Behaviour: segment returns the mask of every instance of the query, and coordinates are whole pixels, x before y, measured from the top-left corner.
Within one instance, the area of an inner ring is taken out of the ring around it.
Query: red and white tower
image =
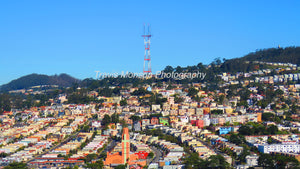
[[[129,132],[128,128],[123,128],[122,139],[122,164],[126,164],[127,163],[130,161],[130,139]]]
[[[144,35],[141,36],[144,37],[145,52],[144,56],[144,60],[143,73],[146,74],[151,74],[152,72],[151,67],[151,63],[150,46],[150,41],[152,34],[151,36],[150,27],[148,24],[147,31],[146,33],[146,31],[145,24],[144,27]]]

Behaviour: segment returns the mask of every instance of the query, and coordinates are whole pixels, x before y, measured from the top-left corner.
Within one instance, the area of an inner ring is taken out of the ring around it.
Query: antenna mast
[[[141,36],[144,37],[144,45],[145,47],[144,60],[143,73],[146,74],[151,74],[152,72],[151,67],[151,63],[150,46],[150,40],[152,35],[151,35],[149,23],[147,27],[147,31],[146,33],[145,23],[144,26],[144,34]]]

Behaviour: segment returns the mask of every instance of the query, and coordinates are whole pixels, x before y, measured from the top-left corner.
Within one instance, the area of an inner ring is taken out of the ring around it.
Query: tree
[[[148,91],[143,88],[139,88],[139,89],[134,91],[134,92],[131,93],[131,95],[138,96],[144,96],[146,94],[152,94],[152,92]]]
[[[259,100],[257,103],[257,105],[261,107],[262,108],[268,107],[267,106],[269,103],[269,101],[265,99],[261,99],[263,100]]]
[[[275,115],[271,113],[263,113],[262,116],[262,120],[265,121],[273,121],[275,116]]]
[[[125,120],[123,119],[121,120],[120,121],[120,122],[123,128],[125,127],[129,127],[128,126]]]
[[[119,87],[115,87],[112,91],[113,95],[115,96],[119,96],[120,94],[120,88]]]
[[[151,151],[148,155],[149,158],[153,158],[154,157],[154,153],[152,152]]]
[[[101,159],[96,162],[98,165],[100,169],[103,169],[104,165],[103,160]]]
[[[275,95],[280,96],[284,94],[284,93],[281,89],[277,89],[275,92]]]
[[[251,91],[247,89],[243,88],[243,90],[241,90],[237,93],[240,95],[242,101],[245,101],[250,98]]]
[[[229,162],[228,164],[223,156],[219,155],[214,155],[210,156],[207,160],[200,159],[198,153],[192,153],[187,157],[185,158],[183,163],[184,163],[187,169],[191,169],[195,168],[202,169],[208,169],[212,168],[225,169],[230,168]]]
[[[82,129],[82,132],[88,132],[90,128],[89,125],[84,125]]]
[[[88,154],[85,158],[85,162],[90,162],[95,159],[97,158],[97,154],[93,154],[95,153],[91,154]]]
[[[209,165],[207,165],[211,168],[221,168],[225,169],[230,167],[229,163],[227,163],[225,158],[221,155],[213,155],[208,158]]]
[[[164,70],[163,71],[163,72],[168,73],[170,73],[174,71],[174,68],[173,67],[168,65],[169,66],[166,66]]]
[[[95,169],[103,169],[103,165],[96,163],[87,163],[86,168]]]
[[[127,104],[127,99],[122,99],[120,102],[120,106],[126,106]]]
[[[166,89],[169,90],[176,88],[176,86],[174,86],[171,84],[170,83]]]
[[[110,122],[111,124],[111,117],[107,114],[106,113],[103,119],[102,118],[101,124],[104,126],[109,124]]]
[[[272,135],[277,133],[278,131],[278,127],[274,125],[269,125],[271,126],[268,126],[267,130],[268,134],[272,134]]]
[[[229,141],[235,144],[239,145],[245,142],[245,139],[243,135],[235,134],[231,134],[229,138]]]
[[[193,153],[191,154],[187,157],[185,158],[183,163],[184,163],[187,169],[198,168],[199,168],[201,160],[199,157],[198,153]]]
[[[188,89],[188,96],[191,96],[192,97],[196,95],[197,93],[198,95],[198,90],[193,87],[192,87]]]
[[[119,165],[114,168],[116,169],[126,169],[126,165]]]
[[[247,154],[248,155],[250,155],[250,152],[248,147],[247,146],[243,146],[243,151],[242,152],[238,157],[238,158],[240,161],[241,162],[245,162]]]
[[[197,68],[200,70],[206,69],[205,68],[201,62],[197,64]]]
[[[223,104],[223,103],[225,99],[225,95],[221,94],[223,95],[220,95],[218,98],[218,104]]]
[[[297,114],[297,108],[298,108],[295,104],[294,102],[291,107],[291,112],[295,114],[296,112]]]
[[[78,92],[80,93],[74,93],[70,95],[68,95],[68,103],[80,104],[84,104],[88,103],[93,100],[92,98],[88,96],[82,91]],[[30,101],[29,99],[28,102]]]
[[[141,118],[139,116],[133,115],[129,118],[132,119],[133,123],[134,122],[141,120]]]
[[[285,156],[277,154],[275,155],[265,154],[261,154],[259,158],[259,160],[261,159],[261,160],[266,163],[262,163],[262,165],[266,165],[265,169],[266,168],[277,168],[281,169],[287,168],[287,164],[288,166],[288,168],[297,168],[297,167],[299,164],[298,160],[293,157]]]
[[[238,101],[237,106],[243,106],[248,107],[248,102],[245,100],[239,102]]]
[[[176,95],[174,99],[174,102],[177,103],[181,103],[185,100],[183,99],[185,98],[179,97]]]
[[[177,66],[175,69],[176,74],[177,73],[181,73],[183,70],[184,69],[180,66]]]
[[[220,57],[216,58],[215,58],[213,62],[213,64],[217,65],[221,65],[222,61],[221,61]]]
[[[273,160],[272,156],[271,156],[268,154],[262,154],[264,153],[260,154],[259,158],[258,159],[258,165],[263,167],[269,169],[275,168],[275,160]]]
[[[111,118],[111,122],[114,123],[119,123],[119,115],[117,113],[113,113],[115,114],[112,114]]]
[[[58,154],[57,157],[64,157],[64,155],[60,154]]]
[[[251,129],[248,125],[242,125],[238,130],[239,134],[246,135],[252,135],[253,133]]]
[[[6,169],[28,169],[27,164],[22,162],[11,162],[13,163],[9,163],[9,165],[3,168]]]
[[[1,153],[0,154],[1,159],[2,158],[8,156],[8,154],[3,152]]]
[[[268,144],[272,144],[273,143],[273,139],[270,137],[268,137],[267,142]]]
[[[106,87],[99,90],[99,95],[107,97],[112,97],[113,93],[112,89]]]
[[[94,114],[93,116],[92,114],[92,118],[96,120],[98,120],[98,114]]]
[[[7,94],[0,94],[0,111],[1,115],[4,111],[10,111],[11,109],[11,104],[10,102],[11,96]]]
[[[223,114],[223,110],[222,110],[214,109],[216,110],[211,110],[211,114]]]

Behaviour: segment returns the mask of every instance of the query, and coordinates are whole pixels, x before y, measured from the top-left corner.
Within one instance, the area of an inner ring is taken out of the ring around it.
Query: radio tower
[[[146,74],[151,74],[152,72],[151,67],[151,63],[150,46],[150,42],[151,36],[150,27],[148,23],[147,32],[146,31],[145,24],[144,27],[144,34],[141,36],[144,37],[145,52],[144,56],[144,60],[143,73]]]

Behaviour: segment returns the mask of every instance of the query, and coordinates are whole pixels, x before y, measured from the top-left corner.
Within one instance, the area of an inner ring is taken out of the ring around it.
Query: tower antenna
[[[144,39],[145,52],[144,55],[144,60],[143,73],[146,74],[150,74],[152,73],[151,66],[151,61],[150,46],[150,42],[152,41],[150,41],[152,34],[151,36],[150,30],[150,26],[148,23],[147,31],[146,33],[145,23],[144,25],[144,34],[142,36]]]

